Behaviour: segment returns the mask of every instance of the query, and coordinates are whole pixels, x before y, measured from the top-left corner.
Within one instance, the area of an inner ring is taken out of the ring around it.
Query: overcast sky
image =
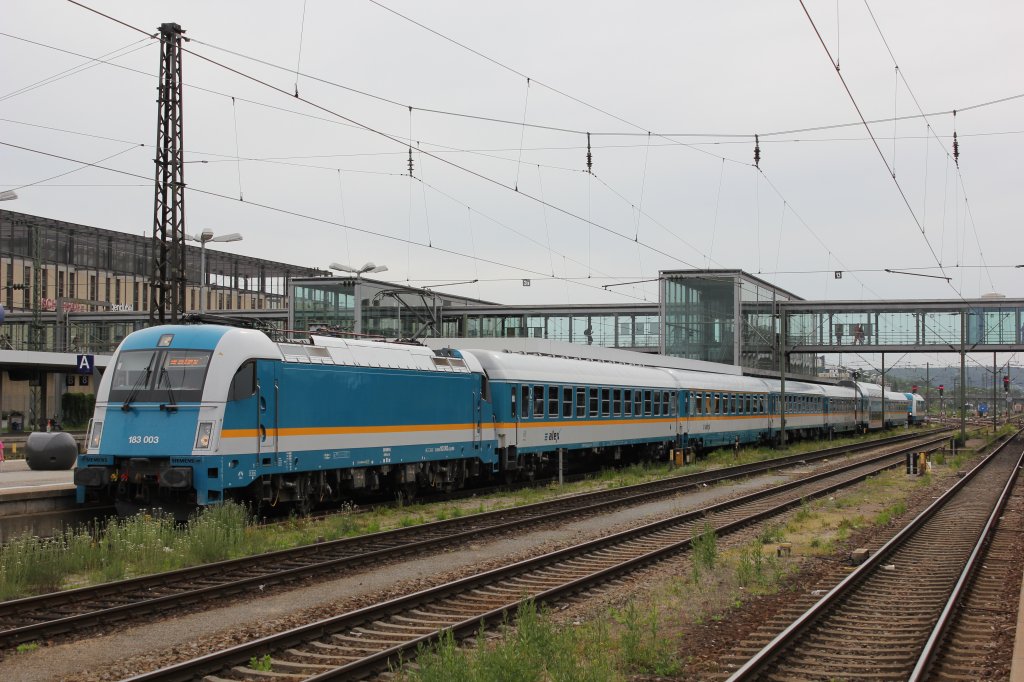
[[[799,2],[428,2],[351,0],[94,2],[84,4],[152,33],[162,22],[178,22],[192,39],[184,56],[186,177],[188,231],[242,232],[245,240],[226,247],[243,254],[324,268],[331,262],[387,264],[381,278],[418,285],[480,280],[445,290],[510,304],[656,301],[656,284],[605,285],[653,278],[660,269],[742,268],[809,299],[954,298],[992,292],[1024,297],[1019,200],[1024,182],[1024,97],[951,114],[892,120],[968,107],[1023,94],[1022,3],[807,1],[807,8],[865,118],[872,121],[877,150]],[[19,197],[2,208],[132,233],[151,233],[159,44],[148,37],[66,1],[4,2],[0,55],[0,141],[89,163],[131,174],[88,168],[45,181],[82,165],[0,145],[0,189],[16,189]],[[886,268],[942,275],[953,281],[885,273]],[[201,55],[285,91],[271,89],[196,56]],[[954,122],[960,144],[959,175],[951,157]],[[591,131],[593,174],[586,173],[586,131]],[[753,168],[754,133],[760,134],[760,169]],[[858,125],[792,133],[781,132],[847,123]],[[407,177],[411,136],[414,178]]]

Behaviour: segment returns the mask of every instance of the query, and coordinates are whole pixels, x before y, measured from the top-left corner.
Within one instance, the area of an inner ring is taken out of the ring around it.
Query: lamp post
[[[376,265],[372,262],[368,262],[360,268],[355,268],[335,262],[330,264],[329,268],[333,270],[355,274],[357,279],[367,273],[377,273],[387,271],[388,267],[385,265]]]
[[[200,313],[206,313],[206,270],[205,249],[207,242],[228,242],[239,241],[243,239],[242,235],[238,233],[234,233],[218,236],[214,236],[213,230],[206,229],[197,235],[185,235],[189,240],[199,242],[201,246],[200,301]]]

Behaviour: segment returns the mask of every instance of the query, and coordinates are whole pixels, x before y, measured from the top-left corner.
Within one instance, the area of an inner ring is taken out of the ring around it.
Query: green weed
[[[702,569],[710,570],[714,567],[717,556],[717,540],[714,528],[707,520],[699,533],[695,533],[691,541],[693,574],[695,583],[699,580]]]

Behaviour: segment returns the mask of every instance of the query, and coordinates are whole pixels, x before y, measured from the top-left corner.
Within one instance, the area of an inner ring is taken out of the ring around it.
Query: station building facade
[[[4,318],[0,328],[0,401],[0,417],[10,425],[12,414],[31,421],[26,412],[41,412],[47,418],[60,413],[60,396],[66,392],[92,392],[91,382],[80,386],[81,377],[71,381],[60,373],[41,371],[18,361],[17,351],[63,352],[101,355],[110,353],[126,335],[149,324],[149,278],[153,265],[153,244],[150,227],[131,234],[0,209],[0,302]],[[293,277],[323,274],[321,270],[212,250],[206,248],[206,309],[266,317],[283,327],[288,305],[289,280]],[[200,309],[200,248],[186,244],[186,303],[190,312]],[[35,394],[42,394],[45,408],[30,409]]]
[[[233,254],[206,248],[206,311],[258,320],[263,327],[294,337],[322,331],[376,337],[414,337],[535,339],[644,352],[739,366],[746,372],[766,376],[778,375],[778,312],[781,303],[801,301],[799,297],[741,270],[660,271],[658,301],[615,304],[509,305],[355,276],[336,277],[323,270]],[[149,325],[149,277],[153,263],[153,242],[148,229],[129,234],[0,209],[0,301],[7,317],[0,326],[0,413],[33,412],[38,417],[59,414],[62,393],[94,390],[65,374],[24,366],[22,351],[108,355],[127,334]],[[187,311],[196,313],[200,307],[200,246],[186,245]],[[807,377],[816,373],[817,355],[790,354],[786,372]]]

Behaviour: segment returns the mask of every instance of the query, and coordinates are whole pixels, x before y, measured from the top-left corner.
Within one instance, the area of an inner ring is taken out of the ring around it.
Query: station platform
[[[81,507],[76,504],[72,470],[48,471],[32,471],[23,459],[0,462],[0,543],[6,542],[13,537],[27,533],[40,536],[48,536],[60,531],[65,525],[86,522],[96,517],[96,508]]]

